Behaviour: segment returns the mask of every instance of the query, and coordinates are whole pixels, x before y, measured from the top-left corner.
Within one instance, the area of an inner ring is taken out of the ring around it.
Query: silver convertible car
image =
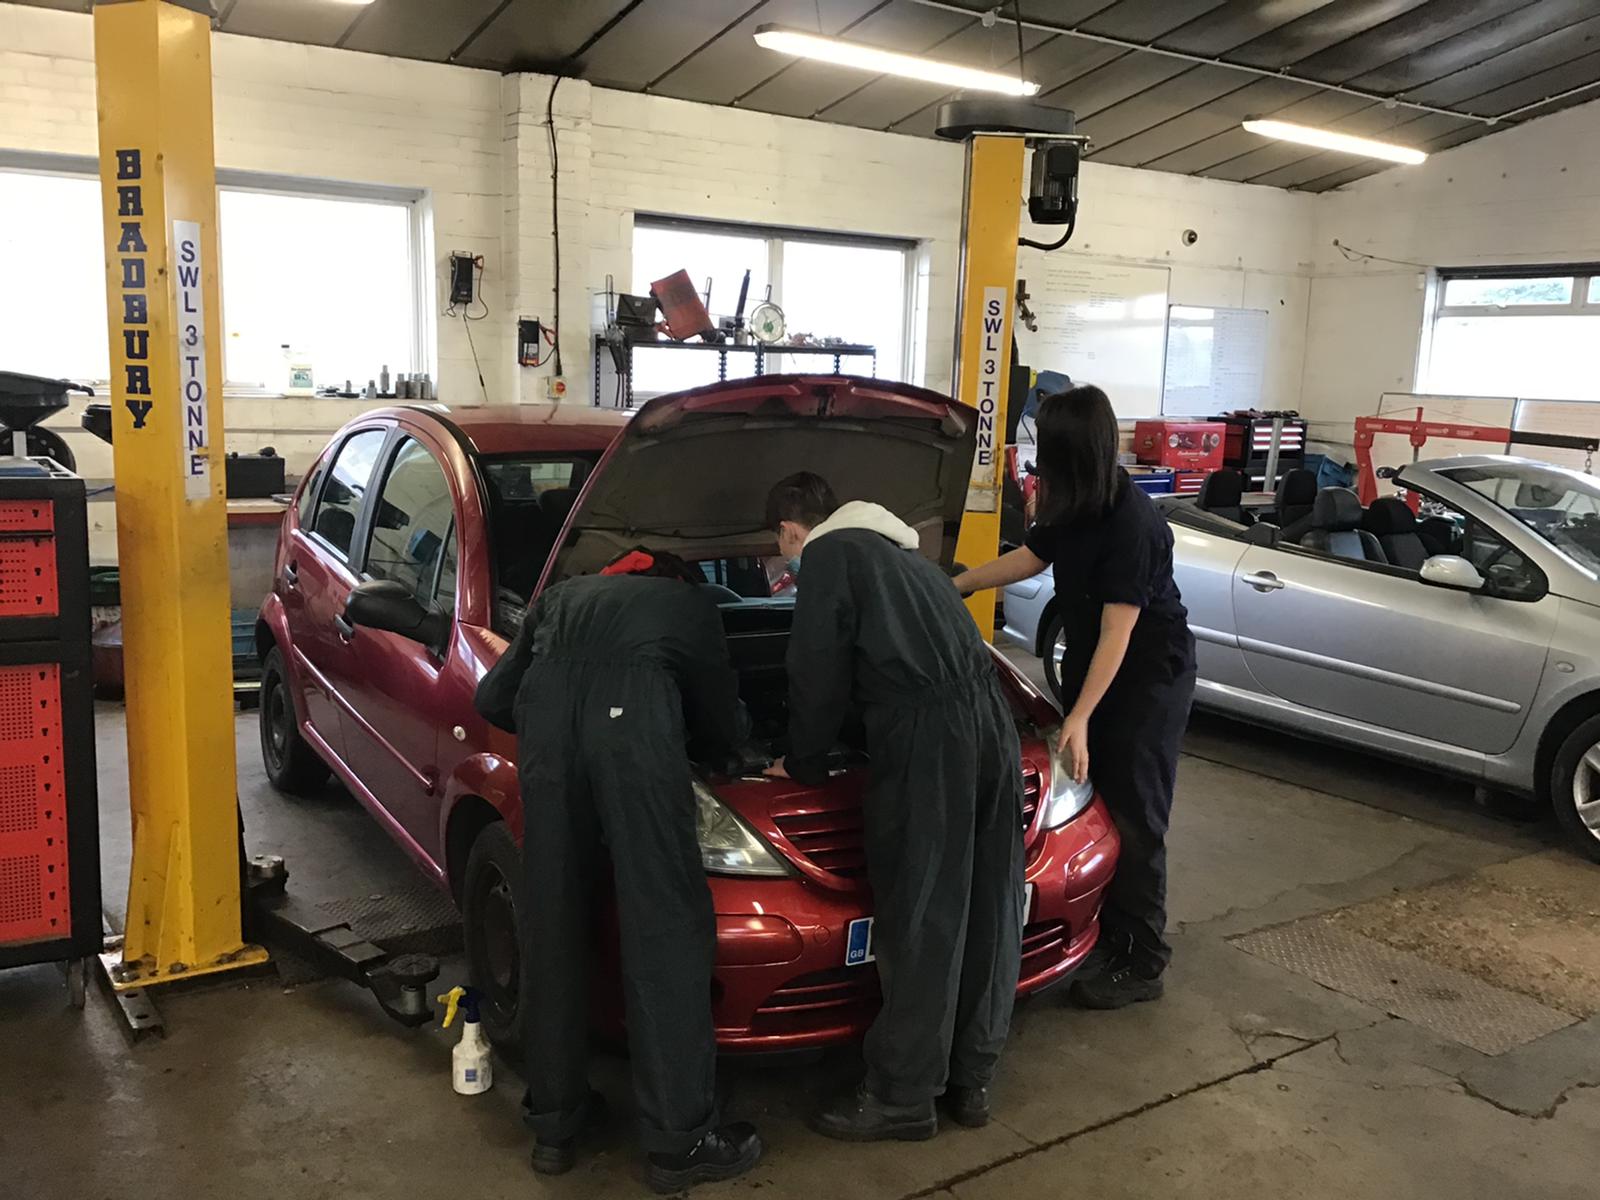
[[[1600,481],[1584,474],[1517,458],[1479,455],[1412,463],[1394,473],[1393,483],[1421,498],[1422,521],[1399,499],[1381,499],[1365,510],[1349,489],[1324,489],[1306,514],[1291,522],[1246,524],[1178,498],[1158,498],[1174,533],[1176,576],[1198,645],[1197,704],[1236,717],[1421,763],[1509,791],[1548,799],[1579,850],[1600,862]],[[1004,600],[1007,632],[1040,653],[1050,685],[1059,693],[1060,627],[1049,573],[1008,587]]]

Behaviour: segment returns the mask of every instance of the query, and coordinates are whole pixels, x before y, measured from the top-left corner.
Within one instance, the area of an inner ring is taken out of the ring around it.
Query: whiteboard
[[[1265,310],[1171,305],[1167,327],[1162,414],[1179,416],[1206,416],[1262,406],[1269,315]]]
[[[1035,370],[1056,370],[1078,382],[1096,384],[1108,394],[1119,418],[1157,416],[1161,409],[1170,271],[1166,268],[1138,266],[1088,259],[1063,250],[1048,254],[1033,252],[1019,261],[1019,275],[1028,281],[1029,305],[1037,318],[1038,332],[1030,332],[1019,321],[1015,327],[1021,361]]]
[[[1377,415],[1414,420],[1418,408],[1422,408],[1422,419],[1430,422],[1510,428],[1517,401],[1513,398],[1416,393],[1382,393]],[[1465,455],[1506,454],[1506,444],[1483,441],[1430,438],[1419,451],[1415,451],[1406,435],[1379,434],[1374,437],[1372,461],[1374,467],[1399,467],[1413,461]],[[1379,479],[1380,492],[1386,495],[1395,490],[1388,481]]]

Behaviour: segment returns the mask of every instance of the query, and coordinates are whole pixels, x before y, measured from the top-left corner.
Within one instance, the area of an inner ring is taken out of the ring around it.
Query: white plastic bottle
[[[457,986],[436,999],[447,1006],[443,1027],[448,1028],[454,1020],[459,1007],[463,1018],[461,1039],[452,1051],[452,1088],[459,1095],[477,1095],[489,1091],[493,1085],[492,1053],[481,1026],[478,995],[474,989]]]

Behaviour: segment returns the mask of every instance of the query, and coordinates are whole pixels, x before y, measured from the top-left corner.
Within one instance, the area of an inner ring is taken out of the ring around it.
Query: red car
[[[272,783],[290,792],[320,785],[331,771],[462,910],[471,981],[487,995],[483,1021],[497,1045],[514,1047],[518,981],[516,896],[522,819],[512,739],[477,717],[471,701],[478,681],[506,647],[532,595],[555,579],[595,570],[622,549],[642,541],[698,561],[719,598],[758,738],[769,748],[785,727],[784,647],[794,600],[775,596],[762,560],[774,550],[761,516],[769,482],[805,466],[823,469],[842,495],[877,498],[922,532],[929,556],[952,560],[975,435],[975,413],[943,396],[906,385],[845,377],[764,376],[656,399],[632,417],[593,409],[411,407],[376,410],[346,425],[308,473],[280,533],[275,582],[255,630],[263,667],[260,741]],[[812,790],[725,764],[703,766],[696,781],[702,846],[717,917],[716,1026],[722,1046],[766,1050],[823,1045],[861,1034],[878,1006],[876,971],[847,950],[853,925],[872,914],[862,844],[863,755],[842,745],[830,785]],[[997,653],[994,662],[1024,735],[1029,897],[1020,992],[1032,992],[1067,975],[1095,943],[1101,894],[1113,871],[1119,840],[1101,802],[1055,769],[1045,734],[1060,718],[1043,696]],[[598,1021],[620,1027],[615,949],[599,959]],[[597,897],[597,936],[613,942],[611,904]]]

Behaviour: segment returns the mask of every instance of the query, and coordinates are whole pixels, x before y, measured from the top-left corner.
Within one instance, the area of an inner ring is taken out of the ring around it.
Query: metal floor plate
[[[1497,1055],[1574,1023],[1577,1018],[1521,995],[1362,936],[1350,935],[1317,916],[1229,939],[1240,949],[1488,1055]]]
[[[346,923],[358,934],[391,953],[424,953],[447,955],[459,950],[462,944],[460,917],[453,904],[442,892],[429,886],[319,903],[317,907],[335,919]]]

